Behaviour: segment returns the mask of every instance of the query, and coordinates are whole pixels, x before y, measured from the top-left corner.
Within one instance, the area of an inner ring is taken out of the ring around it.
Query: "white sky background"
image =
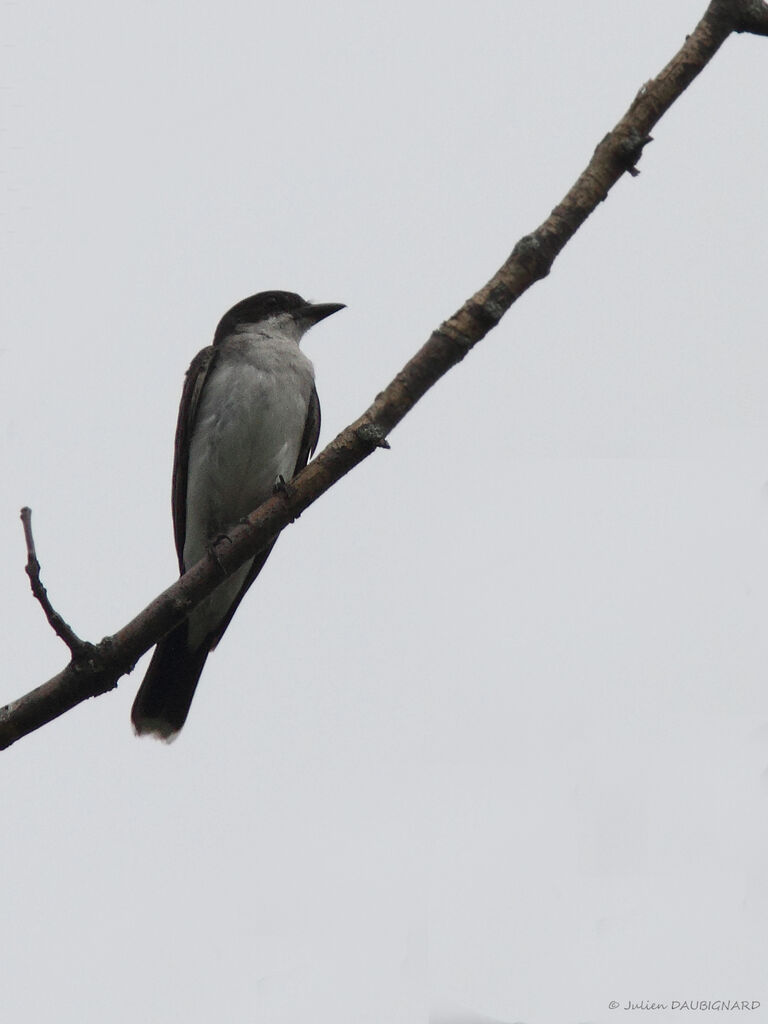
[[[2,754],[0,981],[3,1021],[381,1024],[460,1020],[459,1007],[508,1023],[622,1021],[609,1000],[756,999],[762,1010],[729,1018],[768,1021],[768,639],[768,358],[765,293],[768,40],[735,36],[655,131],[638,179],[623,179],[542,281],[391,436],[392,452],[376,454],[289,528],[207,667],[186,729],[172,747],[133,738],[128,712],[147,659],[112,694],[87,703]],[[645,80],[658,72],[702,14],[705,0],[345,4],[72,3],[4,6],[3,332],[1,344],[3,703],[58,672],[66,656],[28,592],[18,507],[31,504],[45,582],[55,604],[83,637],[96,640],[120,627],[176,576],[169,505],[173,433],[184,370],[230,304],[262,288],[284,288],[350,307],[312,332],[304,344],[316,367],[326,442],[364,408],[424,340],[555,206]],[[645,1014],[656,1024],[688,1015]]]

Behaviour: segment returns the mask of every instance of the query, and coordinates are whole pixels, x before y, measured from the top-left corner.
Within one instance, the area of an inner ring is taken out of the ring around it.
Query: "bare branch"
[[[87,650],[87,656],[76,658],[56,677],[0,710],[0,750],[88,698],[112,689],[122,675],[131,670],[135,662],[229,574],[272,541],[282,529],[378,447],[388,447],[386,437],[422,396],[494,327],[513,303],[536,281],[547,275],[561,250],[625,172],[633,176],[653,126],[707,64],[731,32],[750,31],[766,35],[766,5],[752,0],[712,0],[698,25],[666,68],[642,87],[624,116],[598,145],[588,165],[563,200],[534,232],[522,238],[494,276],[434,333],[358,420],[341,432],[286,488],[273,496],[217,544],[212,552],[160,595],[123,629]]]
[[[32,510],[26,506],[21,509],[20,516],[22,521],[27,551],[27,557],[26,572],[29,578],[33,595],[41,605],[48,621],[57,636],[62,639],[69,649],[73,659],[77,660],[87,656],[88,650],[91,646],[80,639],[62,617],[54,609],[48,597],[47,591],[41,580],[40,571],[41,567],[37,558],[31,523]]]

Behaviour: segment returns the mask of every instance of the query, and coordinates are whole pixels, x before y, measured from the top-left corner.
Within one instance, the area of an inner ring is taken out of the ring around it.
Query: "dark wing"
[[[294,476],[306,466],[318,443],[321,421],[321,413],[319,400],[316,388],[313,385],[309,406],[307,418],[294,472]]]
[[[218,352],[212,345],[203,349],[192,361],[186,375],[179,411],[175,441],[175,451],[172,486],[172,507],[175,541],[180,571],[184,573],[183,554],[186,531],[186,506],[189,452],[192,434],[203,389]]]
[[[304,430],[294,471],[294,475],[305,466],[316,448],[319,437],[321,417],[319,399],[316,390],[313,386]],[[223,620],[209,638],[210,650],[214,649],[223,635],[243,597],[262,569],[274,546],[276,539],[268,547],[255,556],[251,569],[240,590]]]

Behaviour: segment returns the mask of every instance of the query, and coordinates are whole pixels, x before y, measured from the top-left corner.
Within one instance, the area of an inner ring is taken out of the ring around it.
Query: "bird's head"
[[[294,336],[297,342],[308,329],[326,317],[344,308],[344,304],[334,303],[313,303],[292,292],[274,290],[259,293],[242,300],[232,307],[222,318],[215,332],[213,345],[239,330],[267,328]]]

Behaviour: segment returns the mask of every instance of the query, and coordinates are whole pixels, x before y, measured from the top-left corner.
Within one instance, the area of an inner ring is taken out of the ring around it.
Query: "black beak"
[[[310,326],[312,326],[329,316],[345,308],[345,304],[335,303],[318,303],[316,304],[308,303],[301,312],[302,319]]]

